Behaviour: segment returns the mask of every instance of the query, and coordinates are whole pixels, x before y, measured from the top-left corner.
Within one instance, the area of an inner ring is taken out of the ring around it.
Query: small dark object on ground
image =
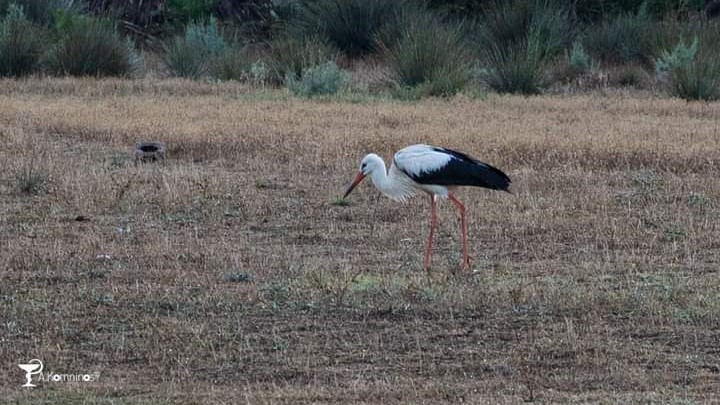
[[[249,283],[253,281],[254,279],[253,275],[245,273],[234,273],[226,276],[226,280],[229,282],[238,283]]]
[[[135,166],[139,163],[155,162],[160,161],[164,162],[166,158],[166,148],[164,143],[160,142],[141,142],[135,145],[134,156]]]

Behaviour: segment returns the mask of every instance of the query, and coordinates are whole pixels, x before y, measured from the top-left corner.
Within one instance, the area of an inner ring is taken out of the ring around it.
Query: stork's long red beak
[[[343,199],[345,199],[353,190],[366,176],[366,174],[359,172],[352,183],[344,194]]]

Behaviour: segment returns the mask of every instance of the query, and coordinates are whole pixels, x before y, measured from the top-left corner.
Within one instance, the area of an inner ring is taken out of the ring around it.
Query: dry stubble
[[[629,95],[431,100],[415,103],[372,100],[360,103],[296,100],[276,91],[258,93],[238,85],[211,85],[177,81],[66,80],[3,82],[0,94],[0,134],[2,138],[0,185],[0,305],[4,340],[0,352],[7,372],[0,375],[6,398],[82,399],[92,401],[112,394],[124,403],[206,400],[361,402],[516,402],[529,399],[556,401],[716,400],[720,384],[718,264],[720,260],[719,104],[699,104]],[[360,157],[371,151],[389,158],[396,149],[420,141],[463,150],[506,170],[514,180],[514,195],[472,189],[460,193],[467,205],[475,275],[455,274],[460,257],[456,218],[449,203],[443,205],[431,281],[420,271],[428,208],[424,197],[404,205],[385,200],[367,185],[352,194],[350,207],[332,204],[356,171]],[[102,372],[98,384],[20,391],[16,362],[41,357],[56,370],[90,369]],[[165,166],[133,166],[129,149],[139,140],[162,140],[168,145],[170,159]],[[45,175],[45,185],[34,195],[19,191],[21,169],[30,163]]]

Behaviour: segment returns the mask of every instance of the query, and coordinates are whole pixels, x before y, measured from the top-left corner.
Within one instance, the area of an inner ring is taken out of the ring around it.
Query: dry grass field
[[[484,403],[559,402],[696,404],[720,400],[720,104],[699,104],[628,93],[536,97],[494,96],[413,102],[355,98],[309,101],[292,98],[282,91],[177,81],[37,80],[0,82],[0,397],[4,403],[109,403],[113,404],[322,402],[327,403]],[[425,196],[403,205],[384,198],[367,181],[344,206],[337,200],[358,169],[360,157],[371,151],[387,158],[403,146],[421,141],[462,150],[504,169],[513,179],[514,195],[467,188],[458,193],[467,204],[473,272],[461,273],[457,217],[451,204],[442,202],[431,277],[421,271],[429,207]],[[98,381],[90,383],[43,383],[35,389],[21,388],[24,376],[17,363],[39,357],[49,372],[100,372]],[[136,141],[163,140],[169,149],[167,164],[134,165],[130,151]]]

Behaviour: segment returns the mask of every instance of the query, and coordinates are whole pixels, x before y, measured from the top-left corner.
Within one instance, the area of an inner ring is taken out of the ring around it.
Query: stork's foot
[[[470,257],[466,257],[460,264],[460,269],[463,271],[470,271],[471,269],[471,259]]]

